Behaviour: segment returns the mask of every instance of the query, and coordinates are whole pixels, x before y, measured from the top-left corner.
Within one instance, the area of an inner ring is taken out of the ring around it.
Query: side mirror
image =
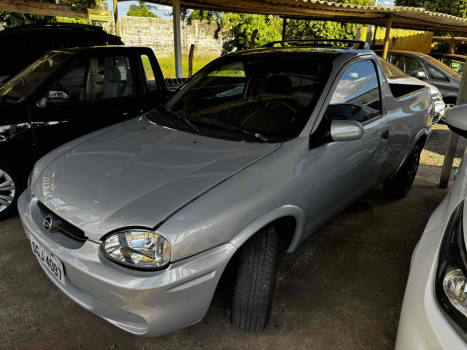
[[[362,126],[359,122],[351,120],[333,120],[331,124],[330,133],[331,133],[331,137],[334,142],[349,141],[356,140],[362,138],[364,133],[364,130]]]
[[[462,136],[467,138],[467,105],[465,104],[463,105],[455,106],[451,108],[446,112],[445,116],[445,120],[450,130]]]
[[[48,94],[47,99],[48,101],[59,102],[70,100],[73,99],[68,91],[69,90],[59,87],[54,87],[52,88],[51,88]]]
[[[420,71],[416,73],[416,78],[421,79],[427,79],[427,77],[424,71]]]
[[[48,102],[46,97],[42,97],[36,102],[36,106],[39,108],[43,108],[47,107],[47,102]]]

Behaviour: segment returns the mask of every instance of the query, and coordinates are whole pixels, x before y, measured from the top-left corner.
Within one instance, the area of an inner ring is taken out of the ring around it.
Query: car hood
[[[140,226],[152,228],[182,207],[226,179],[279,148],[281,144],[253,143],[237,142],[212,138],[170,129],[151,123],[144,118],[136,118],[104,132],[83,137],[79,142],[74,141],[54,151],[36,164],[32,189],[35,196],[43,203],[61,217],[84,231],[89,238],[98,240],[106,233],[123,227]]]
[[[417,85],[426,86],[430,88],[431,95],[435,95],[438,96],[439,92],[439,90],[434,86],[422,80],[417,79],[412,77],[406,77],[408,78],[388,79],[391,83],[400,84],[413,85]]]

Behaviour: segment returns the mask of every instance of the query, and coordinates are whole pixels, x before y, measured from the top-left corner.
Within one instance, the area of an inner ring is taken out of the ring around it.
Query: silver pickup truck
[[[206,313],[219,280],[229,262],[237,270],[230,317],[234,326],[251,331],[264,329],[268,322],[273,300],[277,251],[294,252],[300,243],[369,190],[382,183],[387,194],[400,199],[408,193],[418,168],[420,153],[431,130],[433,104],[428,87],[388,83],[377,56],[358,40],[349,48],[311,42],[274,43],[268,47],[229,54],[208,64],[158,107],[141,116],[81,137],[60,147],[39,160],[30,176],[28,188],[18,199],[20,217],[39,265],[60,290],[80,305],[120,328],[137,335],[152,337],[174,331],[200,321]]]

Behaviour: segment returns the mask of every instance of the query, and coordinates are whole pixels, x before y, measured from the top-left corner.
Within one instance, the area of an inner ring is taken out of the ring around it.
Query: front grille
[[[41,213],[44,217],[50,214],[60,218],[59,232],[64,234],[75,240],[82,242],[88,239],[85,235],[84,231],[71,224],[56,214],[42,203],[38,200],[37,204]]]

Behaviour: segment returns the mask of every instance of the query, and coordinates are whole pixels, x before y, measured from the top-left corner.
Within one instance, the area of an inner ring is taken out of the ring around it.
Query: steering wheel
[[[268,102],[265,107],[266,108],[267,108],[272,104],[281,104],[287,107],[297,116],[301,118],[302,118],[302,116],[300,112],[298,111],[293,107],[287,103],[279,100],[274,100],[269,102]],[[290,121],[291,122],[292,122],[296,119],[295,118]]]

